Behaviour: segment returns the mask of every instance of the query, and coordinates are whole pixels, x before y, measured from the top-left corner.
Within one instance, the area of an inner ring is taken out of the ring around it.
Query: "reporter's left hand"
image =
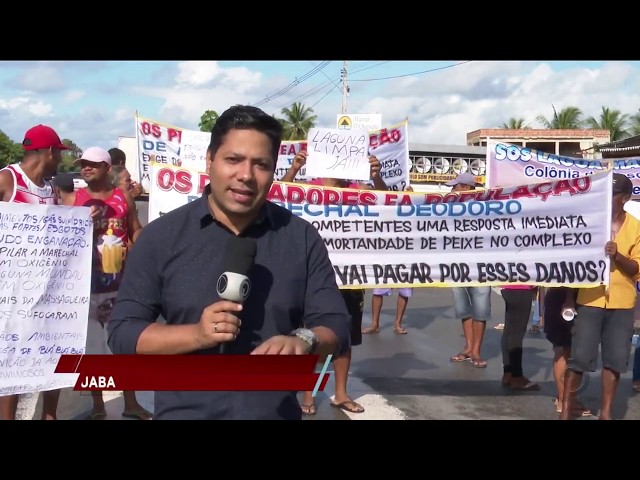
[[[268,339],[251,352],[252,355],[303,355],[308,354],[309,349],[309,345],[301,339],[295,336],[279,335]]]

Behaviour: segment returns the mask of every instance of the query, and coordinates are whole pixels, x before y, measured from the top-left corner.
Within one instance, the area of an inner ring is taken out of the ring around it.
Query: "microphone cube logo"
[[[242,281],[240,292],[241,290],[242,299],[243,301],[247,299],[249,295],[251,288],[250,282],[247,278]]]
[[[228,285],[228,279],[226,274],[222,274],[219,278],[217,284],[217,293],[222,296],[227,289]]]

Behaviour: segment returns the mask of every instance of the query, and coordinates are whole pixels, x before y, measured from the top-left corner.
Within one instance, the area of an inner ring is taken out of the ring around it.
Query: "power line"
[[[358,82],[375,81],[392,79],[399,78],[416,75],[442,70],[455,67],[461,65],[471,62],[472,61],[464,61],[456,64],[446,66],[432,69],[423,71],[406,74],[394,76],[385,77],[368,79],[357,79],[359,80],[352,79],[349,81],[354,82]]]
[[[258,107],[267,103],[283,95],[301,83],[314,76],[332,62],[330,61],[324,61],[310,71],[301,76],[300,78],[296,77],[295,80],[288,85],[277,91],[271,94],[267,95],[264,99],[259,101],[254,104],[254,106]]]

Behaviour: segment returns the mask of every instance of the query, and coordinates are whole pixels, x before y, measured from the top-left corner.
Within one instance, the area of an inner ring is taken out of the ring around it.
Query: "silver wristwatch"
[[[292,331],[290,335],[292,336],[296,336],[304,341],[308,345],[307,354],[312,354],[315,350],[318,343],[318,339],[316,335],[312,330],[304,328],[299,328]]]

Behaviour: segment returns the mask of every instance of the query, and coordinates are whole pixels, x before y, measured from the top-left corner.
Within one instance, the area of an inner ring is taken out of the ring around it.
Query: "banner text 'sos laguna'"
[[[487,154],[486,159],[487,171],[487,188],[535,183],[549,180],[553,181],[576,178],[580,176],[589,175],[606,170],[611,162],[615,173],[622,173],[631,179],[633,184],[632,198],[640,198],[640,157],[634,157],[610,159],[593,159],[561,156],[493,140],[488,140],[487,145]]]

